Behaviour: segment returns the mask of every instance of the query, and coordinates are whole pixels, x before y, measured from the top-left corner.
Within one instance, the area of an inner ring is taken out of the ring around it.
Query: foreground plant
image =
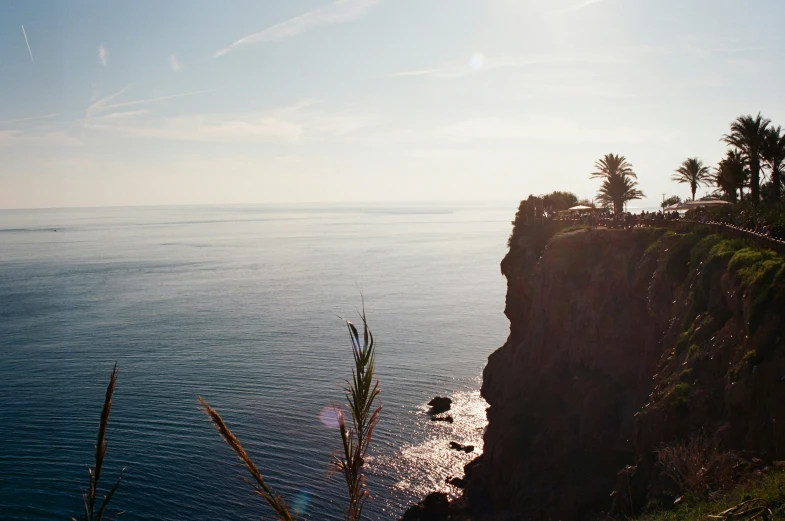
[[[266,484],[261,473],[246,452],[237,438],[230,430],[216,410],[211,407],[201,396],[197,397],[205,412],[212,422],[224,440],[235,452],[240,458],[246,466],[253,478],[255,483],[246,480],[263,499],[270,505],[277,515],[279,519],[286,521],[291,521],[294,519],[283,499],[279,496]]]
[[[375,360],[374,340],[363,311],[362,316],[364,333],[361,345],[358,329],[350,322],[346,322],[351,337],[355,366],[352,372],[352,381],[344,388],[352,420],[352,426],[347,429],[342,413],[340,417],[340,432],[343,444],[344,453],[342,458],[336,456],[333,462],[334,467],[343,473],[349,494],[349,503],[346,515],[347,521],[360,521],[365,500],[369,495],[362,470],[366,453],[371,440],[372,433],[378,421],[381,407],[374,408],[373,402],[380,392],[378,381],[374,382]]]
[[[97,441],[95,447],[95,465],[88,470],[89,476],[89,489],[83,493],[83,500],[84,511],[78,521],[103,521],[109,503],[120,483],[124,469],[120,473],[117,480],[108,493],[104,495],[99,492],[98,488],[106,452],[106,432],[112,405],[112,400],[118,371],[116,363],[110,375],[110,380],[106,390],[105,397],[100,419]],[[105,518],[109,520],[123,513],[120,512]],[[104,498],[99,507],[99,498]],[[71,521],[77,521],[73,517]]]
[[[346,521],[360,521],[364,504],[369,495],[363,470],[366,455],[374,428],[378,422],[381,406],[374,408],[374,400],[380,393],[378,380],[374,381],[375,365],[375,349],[373,336],[367,324],[364,309],[361,315],[364,330],[362,340],[356,327],[350,321],[345,321],[350,334],[354,361],[351,379],[344,388],[347,404],[351,417],[351,426],[347,428],[343,412],[338,410],[339,427],[343,446],[343,454],[334,458],[331,464],[344,475],[349,498],[345,516]],[[216,410],[209,405],[202,397],[197,397],[203,409],[224,440],[241,459],[253,478],[253,482],[246,480],[274,511],[278,519],[285,521],[292,521],[299,518],[292,514],[287,504],[265,481],[260,471]]]

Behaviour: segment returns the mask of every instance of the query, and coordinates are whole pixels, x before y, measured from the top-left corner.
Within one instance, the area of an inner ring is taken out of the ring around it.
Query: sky
[[[31,2],[0,0],[0,208],[17,208],[244,203],[510,201],[556,190],[568,190],[592,199],[600,182],[589,178],[594,162],[608,152],[624,155],[633,166],[647,199],[636,206],[656,206],[665,195],[689,196],[689,187],[671,182],[672,172],[689,156],[714,166],[725,153],[720,139],[737,115],[759,113],[785,126],[785,3],[781,0],[501,0],[270,0],[213,2],[200,0]]]

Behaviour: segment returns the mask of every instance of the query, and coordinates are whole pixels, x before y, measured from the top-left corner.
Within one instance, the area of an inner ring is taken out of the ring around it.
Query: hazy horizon
[[[565,189],[592,199],[600,182],[588,178],[595,160],[607,153],[624,154],[634,167],[647,198],[634,207],[656,207],[664,194],[688,196],[688,187],[670,182],[671,173],[689,156],[714,166],[726,150],[720,138],[737,115],[760,112],[776,125],[785,124],[785,38],[779,24],[785,17],[785,4],[772,0],[752,0],[742,7],[729,1],[539,0],[472,1],[304,0],[281,3],[241,1],[227,5],[201,2],[110,4],[87,2],[64,5],[0,1],[0,58],[5,66],[0,115],[0,209],[225,204],[514,202],[533,194]]]

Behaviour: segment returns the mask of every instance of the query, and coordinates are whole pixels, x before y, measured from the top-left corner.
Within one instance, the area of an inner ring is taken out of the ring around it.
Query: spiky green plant
[[[350,332],[354,362],[351,381],[348,381],[344,389],[351,418],[351,426],[347,428],[343,412],[339,412],[339,425],[343,448],[342,457],[335,456],[332,463],[335,470],[340,470],[345,479],[349,500],[345,515],[346,521],[360,521],[364,503],[369,496],[364,474],[362,470],[374,427],[378,422],[381,406],[374,408],[374,400],[380,393],[378,381],[374,381],[375,367],[375,346],[373,336],[367,324],[364,308],[361,316],[364,330],[362,340],[356,327],[350,321],[345,321]],[[211,407],[202,397],[197,397],[204,411],[226,442],[242,460],[253,478],[253,482],[246,480],[274,511],[280,521],[293,521],[298,518],[291,513],[286,503],[265,481],[262,475],[235,435],[231,431],[216,410]]]
[[[89,476],[89,489],[83,493],[83,499],[84,513],[79,517],[80,521],[102,521],[106,515],[106,510],[110,501],[118,487],[121,481],[124,469],[120,473],[115,483],[106,495],[101,494],[98,489],[107,447],[106,438],[106,432],[112,405],[112,401],[118,370],[115,362],[106,391],[100,419],[97,440],[95,447],[95,465],[88,470]],[[108,520],[123,513],[119,512],[105,518]],[[98,507],[100,497],[104,498]],[[77,521],[73,517],[71,521]]]
[[[350,321],[345,321],[350,334],[355,365],[352,371],[352,380],[344,387],[352,422],[348,430],[342,414],[340,416],[340,432],[343,444],[343,457],[335,457],[333,464],[336,469],[341,471],[345,479],[349,496],[349,504],[345,514],[346,521],[360,521],[362,514],[363,506],[369,495],[364,474],[362,470],[367,450],[375,427],[378,422],[381,406],[374,408],[374,400],[380,393],[378,380],[374,381],[375,365],[375,347],[373,334],[367,324],[364,309],[361,315],[363,325],[362,343],[357,329]]]

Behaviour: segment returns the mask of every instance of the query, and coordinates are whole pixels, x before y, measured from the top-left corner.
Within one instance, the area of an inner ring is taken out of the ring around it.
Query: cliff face
[[[655,229],[579,231],[551,235],[556,231],[543,229],[534,233],[514,235],[501,269],[509,281],[505,313],[510,321],[510,335],[505,345],[491,355],[483,375],[482,393],[489,405],[484,454],[467,467],[468,484],[465,496],[475,513],[490,513],[493,519],[580,519],[613,509],[619,512],[643,506],[657,491],[663,478],[656,464],[655,449],[662,444],[683,440],[705,428],[725,448],[752,451],[764,456],[785,458],[785,349],[782,338],[785,313],[785,269],[781,258],[704,231],[678,234]]]

